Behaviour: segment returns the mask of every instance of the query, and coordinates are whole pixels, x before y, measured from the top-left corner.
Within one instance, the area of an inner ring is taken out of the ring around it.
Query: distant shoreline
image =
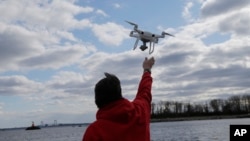
[[[206,120],[221,119],[230,119],[245,118],[250,118],[250,114],[246,114],[244,115],[221,115],[207,116],[203,116],[187,117],[183,117],[169,118],[153,119],[151,119],[151,123],[158,122],[167,122],[182,121],[186,121],[201,120]]]
[[[225,119],[229,119],[246,118],[250,118],[250,114],[246,114],[244,115],[223,115],[207,116],[203,116],[187,117],[183,117],[169,118],[153,119],[151,119],[150,123],[161,122],[168,122],[183,121],[187,121],[204,120],[208,120]],[[71,123],[73,124],[68,123],[66,124],[59,124],[56,126],[39,126],[43,129],[44,128],[63,127],[68,127],[66,126],[77,127],[87,126],[91,123]],[[16,127],[12,128],[0,128],[0,131],[13,130],[23,130],[28,127]]]
[[[57,125],[43,126],[36,126],[39,127],[42,129],[50,128],[65,127],[78,127],[87,126],[91,123],[61,123]],[[28,127],[16,127],[12,128],[0,128],[0,131],[13,130],[24,130]]]

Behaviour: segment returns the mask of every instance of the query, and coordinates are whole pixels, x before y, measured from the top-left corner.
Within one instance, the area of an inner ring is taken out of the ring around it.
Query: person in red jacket
[[[155,61],[153,57],[149,59],[145,58],[142,66],[144,70],[135,99],[131,102],[126,99],[122,97],[121,90],[120,82],[118,78],[113,74],[105,73],[106,78],[101,79],[95,86],[95,102],[98,108],[96,115],[96,121],[90,124],[84,133],[82,141],[150,141],[150,122],[151,102],[152,98],[151,91],[152,84],[151,69]]]

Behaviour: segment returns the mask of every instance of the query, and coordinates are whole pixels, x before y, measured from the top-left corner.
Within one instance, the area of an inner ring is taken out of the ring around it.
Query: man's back
[[[123,98],[111,103],[104,107],[98,110],[96,116],[97,120],[88,127],[83,138],[83,141],[141,141],[150,141],[149,124],[150,119],[151,95],[151,90],[152,80],[151,76],[149,72],[145,72],[142,77],[136,97],[133,102],[129,102],[129,101]]]

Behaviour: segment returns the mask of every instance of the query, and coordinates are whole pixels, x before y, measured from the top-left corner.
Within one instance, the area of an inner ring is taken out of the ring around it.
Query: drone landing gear
[[[152,54],[154,51],[154,42],[152,47],[152,43],[150,41],[149,52],[149,54]],[[143,51],[147,49],[149,47],[146,46],[146,42],[144,40],[143,45],[140,46],[140,49]]]

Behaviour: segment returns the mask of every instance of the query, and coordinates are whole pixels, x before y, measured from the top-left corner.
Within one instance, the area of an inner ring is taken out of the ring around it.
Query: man
[[[152,98],[151,91],[152,84],[151,69],[155,61],[153,57],[149,59],[145,58],[142,66],[144,70],[135,99],[131,102],[126,99],[122,97],[121,90],[120,81],[116,76],[111,74],[105,73],[106,78],[101,79],[95,86],[95,103],[99,109],[96,114],[96,121],[89,125],[84,134],[82,141],[150,141],[150,132],[149,125],[150,121],[151,101]]]

